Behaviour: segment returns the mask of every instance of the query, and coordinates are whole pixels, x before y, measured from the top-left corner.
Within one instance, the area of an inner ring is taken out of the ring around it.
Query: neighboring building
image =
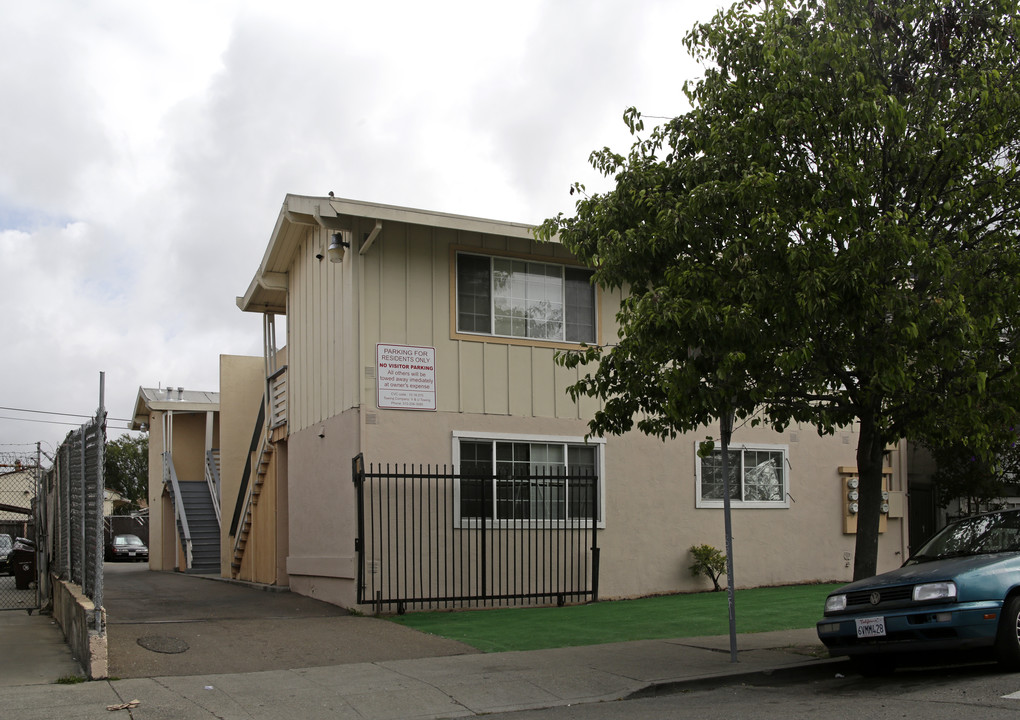
[[[709,581],[689,575],[691,544],[724,545],[719,455],[699,461],[696,447],[715,427],[665,442],[636,433],[586,441],[587,421],[600,405],[589,397],[572,400],[566,390],[579,374],[554,363],[556,351],[614,341],[620,293],[592,289],[586,272],[559,243],[537,243],[526,225],[324,197],[287,196],[259,268],[238,306],[265,316],[264,427],[248,447],[248,474],[223,473],[224,522],[233,509],[230,576],[260,580],[242,540],[269,524],[279,571],[273,580],[303,594],[345,606],[356,606],[358,584],[370,603],[377,578],[396,577],[406,595],[421,592],[433,564],[476,575],[479,552],[498,557],[499,571],[489,567],[480,585],[489,595],[513,594],[520,583],[542,582],[545,566],[518,568],[529,542],[556,547],[595,517],[596,532],[577,541],[582,564],[597,561],[598,594],[604,598],[707,589]],[[786,432],[738,427],[732,440],[738,463],[733,519],[735,577],[741,587],[851,578],[853,564],[856,427],[821,438],[812,427],[793,426]],[[888,508],[879,545],[879,571],[901,565],[907,551],[906,499],[907,457],[901,444],[887,452]],[[374,495],[359,503],[351,465],[357,455],[369,463],[412,470],[389,473],[394,485],[377,497],[392,515],[379,514]],[[251,513],[245,496],[268,453],[275,484],[271,511]],[[431,476],[444,488],[437,496],[414,495],[412,475]],[[275,315],[287,315],[286,361],[276,352]],[[465,540],[467,555],[457,559],[447,546]],[[452,466],[470,478],[448,476],[441,466]],[[385,555],[365,544],[377,535]],[[481,531],[498,526],[508,532],[498,537]],[[452,591],[432,587],[427,592],[446,597]],[[552,468],[553,480],[532,477]]]
[[[132,504],[131,500],[122,496],[121,494],[113,490],[105,488],[103,498],[103,511],[104,517],[109,517],[120,511],[124,508],[129,508]]]
[[[183,388],[146,388],[140,386],[133,411],[131,429],[149,431],[149,487],[147,501],[149,512],[149,565],[152,570],[173,570],[220,574],[219,487],[219,393],[187,390]]]
[[[257,530],[248,539],[243,567],[247,579],[268,584],[287,585],[285,568],[287,528],[286,493],[286,453],[266,441],[274,437],[259,424],[260,406],[266,386],[267,373],[263,358],[224,355],[220,356],[220,392],[199,392],[175,388],[140,388],[134,408],[132,430],[149,430],[149,532],[150,567],[155,570],[176,570],[230,576],[236,546],[228,530],[233,525],[255,524]],[[242,486],[256,489],[255,495],[241,491]]]
[[[6,534],[15,537],[28,535],[29,527],[33,519],[33,504],[36,494],[36,480],[39,469],[34,465],[23,465],[19,461],[11,465],[0,465],[0,534]]]
[[[36,493],[36,480],[37,470],[34,466],[30,467],[19,467],[13,468],[0,468],[0,521],[23,521],[31,514],[32,502]]]

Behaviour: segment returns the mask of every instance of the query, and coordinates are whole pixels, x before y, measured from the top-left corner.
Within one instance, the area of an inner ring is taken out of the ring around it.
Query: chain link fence
[[[0,610],[33,610],[39,606],[39,585],[36,573],[35,553],[37,496],[41,475],[38,453],[0,452]]]
[[[44,558],[47,570],[57,579],[67,581],[80,587],[82,592],[94,605],[94,616],[89,623],[89,631],[102,631],[104,515],[103,511],[105,442],[105,411],[101,408],[96,418],[70,434],[57,450],[52,467],[46,472],[43,482],[45,489],[44,505],[46,533]]]

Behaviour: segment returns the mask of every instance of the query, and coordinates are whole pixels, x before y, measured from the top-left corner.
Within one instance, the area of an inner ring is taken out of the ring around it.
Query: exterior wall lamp
[[[350,242],[344,240],[344,233],[339,231],[332,234],[330,243],[328,247],[328,255],[330,262],[337,263],[342,262],[345,254],[345,248],[350,247]]]

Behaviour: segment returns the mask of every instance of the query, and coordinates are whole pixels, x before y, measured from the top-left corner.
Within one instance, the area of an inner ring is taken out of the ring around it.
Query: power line
[[[77,423],[65,421],[35,419],[4,416],[0,416],[0,420],[10,420],[20,422],[25,422],[45,424],[52,424],[79,427],[84,423]],[[112,419],[114,420],[120,422],[116,419]]]
[[[0,406],[0,410],[29,413],[81,418],[92,419],[94,415],[75,414],[69,413],[53,412],[19,408]],[[113,418],[108,416],[106,419],[123,422],[131,422],[131,420],[120,418]],[[36,421],[39,422],[57,422],[55,421]],[[63,423],[66,424],[79,424],[77,423]],[[17,418],[4,418],[7,419],[19,419]]]

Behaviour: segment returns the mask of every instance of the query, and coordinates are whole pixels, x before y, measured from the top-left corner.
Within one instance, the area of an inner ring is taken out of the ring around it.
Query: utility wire
[[[0,416],[0,420],[10,420],[20,422],[25,422],[47,424],[51,424],[64,425],[78,427],[84,423],[78,423],[66,421],[48,420],[4,416]],[[113,419],[116,422],[128,422],[113,418]],[[111,420],[111,418],[107,418],[107,420]]]
[[[74,417],[90,419],[96,417],[93,415],[73,414],[69,413],[53,412],[19,408],[0,406],[0,410],[50,415],[69,417]],[[130,420],[121,418],[112,418],[108,416],[107,419],[117,421],[130,422]],[[16,418],[5,418],[8,419],[18,419]],[[73,423],[65,423],[69,424]]]

